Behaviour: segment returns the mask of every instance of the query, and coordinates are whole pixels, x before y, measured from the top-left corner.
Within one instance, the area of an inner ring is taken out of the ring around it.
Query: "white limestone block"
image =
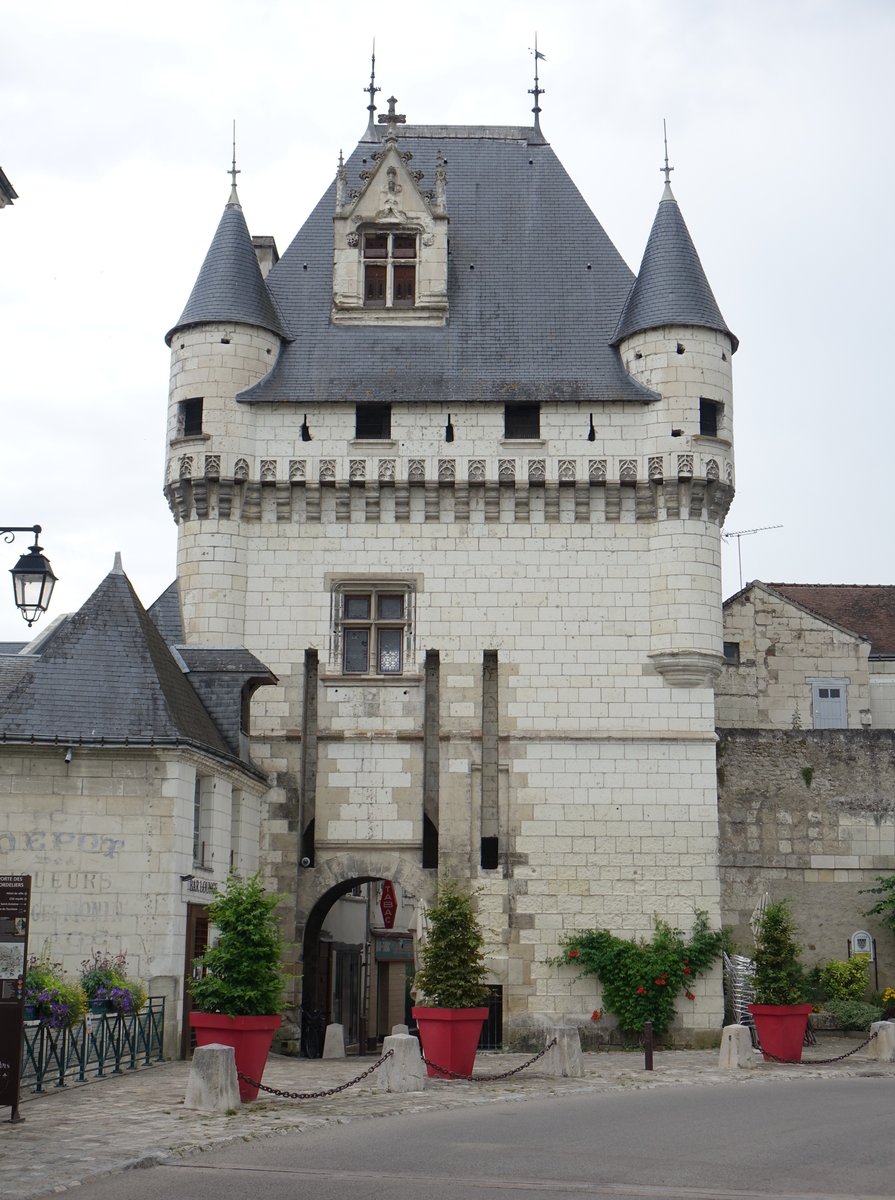
[[[224,1112],[238,1108],[241,1103],[240,1099],[233,1047],[219,1044],[210,1044],[196,1049],[192,1059],[184,1103],[185,1108],[208,1112]]]
[[[541,1061],[540,1069],[543,1074],[567,1078],[577,1078],[584,1074],[579,1032],[576,1026],[555,1026],[547,1029],[546,1043],[556,1038],[556,1043],[547,1053]]]
[[[383,1039],[383,1054],[392,1049],[393,1055],[382,1065],[380,1078],[388,1092],[404,1092],[421,1091],[426,1088],[428,1078],[418,1039],[408,1034],[392,1034]]]
[[[740,1024],[733,1024],[724,1027],[719,1053],[719,1068],[732,1069],[753,1066],[756,1060],[753,1051],[750,1031],[747,1026]]]
[[[870,1028],[870,1033],[876,1033],[876,1038],[869,1044],[868,1051],[869,1056],[883,1062],[895,1062],[895,1021],[879,1021],[872,1024]]]
[[[326,1026],[323,1054],[322,1059],[346,1058],[345,1048],[344,1025],[333,1023]]]

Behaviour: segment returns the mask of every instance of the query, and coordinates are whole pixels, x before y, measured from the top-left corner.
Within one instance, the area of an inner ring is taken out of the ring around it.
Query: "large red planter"
[[[239,1016],[233,1017],[217,1013],[194,1012],[189,1013],[190,1026],[195,1030],[197,1046],[220,1044],[234,1047],[236,1071],[260,1083],[275,1032],[281,1024],[280,1015],[260,1016]],[[245,1082],[242,1078],[238,1078],[239,1093],[243,1103],[254,1101],[258,1095],[258,1087]]]
[[[808,1003],[796,1005],[749,1005],[749,1011],[753,1016],[761,1048],[767,1062],[775,1059],[790,1062],[800,1062],[808,1018],[813,1006]]]
[[[471,1077],[482,1027],[489,1011],[487,1007],[456,1009],[428,1007],[414,1007],[411,1011],[419,1030],[423,1054],[437,1068],[427,1064],[428,1076],[450,1078],[448,1073],[465,1077]],[[437,1067],[446,1068],[442,1072]]]

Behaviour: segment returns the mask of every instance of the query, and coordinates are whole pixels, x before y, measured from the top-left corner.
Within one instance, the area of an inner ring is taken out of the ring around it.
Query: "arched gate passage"
[[[302,947],[302,994],[301,1007],[302,1053],[313,1055],[322,1051],[322,1030],[327,1020],[333,1018],[329,1003],[333,982],[329,943],[321,946],[321,936],[328,914],[339,899],[350,894],[359,885],[391,880],[400,893],[415,904],[432,902],[436,889],[436,871],[424,869],[394,853],[380,853],[339,855],[323,861],[316,867],[303,873],[297,924]],[[369,1040],[368,1020],[370,1008],[371,962],[367,953],[359,967],[361,975],[358,981],[361,990],[359,1028],[351,1037],[365,1053]],[[346,1024],[346,1013],[336,1014]],[[349,958],[347,969],[355,970]]]

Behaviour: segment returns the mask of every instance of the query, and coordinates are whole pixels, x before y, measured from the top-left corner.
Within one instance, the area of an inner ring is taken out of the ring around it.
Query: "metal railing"
[[[22,1088],[42,1093],[48,1086],[61,1087],[147,1065],[164,1058],[164,1031],[165,997],[150,997],[139,1013],[124,1015],[116,1013],[92,1014],[71,1029],[54,1030],[36,1021],[25,1022],[21,1083]]]

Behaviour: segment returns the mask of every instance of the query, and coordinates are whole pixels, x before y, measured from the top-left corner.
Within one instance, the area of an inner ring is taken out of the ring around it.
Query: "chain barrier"
[[[369,1076],[391,1057],[395,1054],[391,1048],[366,1070],[355,1078],[332,1088],[308,1093],[291,1092],[266,1086],[259,1082],[251,1079],[241,1072],[237,1072],[239,1079],[248,1084],[268,1094],[282,1098],[297,1100],[309,1100],[325,1098],[342,1092],[353,1086]]]
[[[525,1062],[514,1068],[503,1073],[484,1075],[466,1075],[454,1072],[431,1061],[423,1053],[422,1060],[426,1065],[445,1077],[455,1079],[460,1079],[472,1082],[484,1082],[497,1081],[509,1078],[519,1073],[546,1055],[549,1050],[558,1043],[554,1037],[541,1051]]]
[[[847,1052],[835,1057],[823,1059],[812,1059],[790,1060],[783,1059],[763,1050],[759,1044],[758,1048],[765,1058],[777,1063],[788,1065],[827,1065],[841,1061],[855,1054],[864,1048],[879,1035],[874,1031],[866,1040]]]

